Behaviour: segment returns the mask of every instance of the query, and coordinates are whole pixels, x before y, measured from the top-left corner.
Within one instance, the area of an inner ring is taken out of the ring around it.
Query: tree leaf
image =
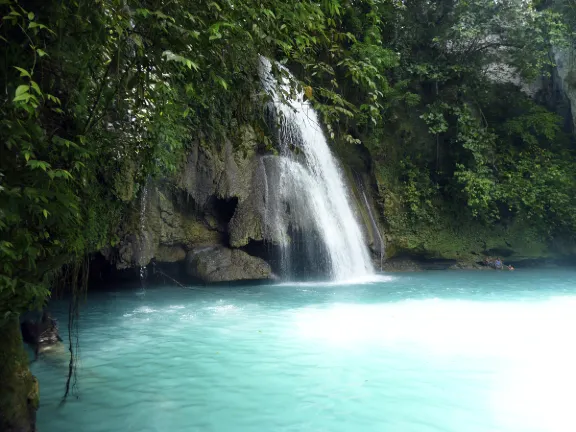
[[[32,95],[29,93],[24,93],[20,95],[15,97],[13,100],[13,102],[25,101],[27,102],[31,99]]]
[[[43,96],[43,94],[37,83],[35,81],[31,81],[30,84],[31,86],[34,90],[39,96]]]
[[[27,165],[33,169],[37,169],[37,168],[41,169],[44,171],[52,167],[51,166],[48,162],[38,160],[34,160],[30,159],[32,160],[28,160]]]
[[[20,85],[16,90],[15,95],[18,96],[23,95],[21,94],[27,93],[29,92],[30,86],[28,85]]]
[[[14,68],[18,70],[21,74],[20,76],[22,77],[26,77],[31,78],[31,74],[26,70],[20,67],[14,66]]]

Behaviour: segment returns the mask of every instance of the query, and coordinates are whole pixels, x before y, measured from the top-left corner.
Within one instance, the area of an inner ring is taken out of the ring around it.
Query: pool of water
[[[31,366],[41,384],[41,407],[38,414],[39,432],[95,431],[210,431],[449,432],[551,432],[576,430],[576,272],[564,270],[526,271],[509,272],[432,272],[383,276],[376,281],[353,284],[291,284],[184,289],[169,287],[141,290],[120,290],[91,294],[83,308],[80,326],[81,360],[77,397],[60,406],[67,370],[65,352],[49,354]],[[65,305],[54,304],[55,314],[65,328]]]

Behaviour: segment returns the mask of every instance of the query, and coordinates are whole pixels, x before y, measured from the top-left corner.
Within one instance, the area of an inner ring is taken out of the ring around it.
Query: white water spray
[[[382,271],[385,251],[385,245],[384,241],[377,224],[372,211],[372,208],[366,194],[363,186],[361,182],[359,182],[359,188],[362,194],[365,205],[372,225],[373,233],[374,237],[377,237],[379,242],[380,266],[380,271]],[[376,238],[373,239],[376,240]]]
[[[275,238],[286,248],[289,241],[288,234],[288,221],[284,213],[287,207],[292,214],[288,216],[306,233],[311,226],[319,236],[325,247],[330,264],[330,275],[333,280],[352,280],[373,274],[373,269],[360,227],[353,213],[346,188],[336,162],[329,148],[316,113],[310,104],[304,100],[304,95],[300,93],[286,103],[277,93],[291,94],[290,80],[284,78],[280,86],[272,74],[272,65],[268,59],[261,58],[260,76],[265,90],[271,97],[276,116],[279,121],[278,137],[281,155],[278,165],[279,171],[278,191],[271,191],[272,200],[267,203],[267,230],[276,231]],[[295,147],[303,157],[299,157],[290,150]]]
[[[146,237],[146,215],[148,200],[148,182],[146,182],[143,189],[141,197],[140,216],[140,233],[141,237],[140,241],[139,266],[139,270],[140,280],[143,288],[144,281],[146,277],[146,266],[142,264],[145,247]]]

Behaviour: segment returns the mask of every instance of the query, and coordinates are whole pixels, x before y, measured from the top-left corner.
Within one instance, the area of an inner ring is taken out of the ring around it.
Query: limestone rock
[[[239,131],[239,136],[234,145],[227,138],[220,144],[209,142],[201,138],[196,141],[192,148],[178,183],[181,188],[187,192],[201,208],[206,205],[210,197],[214,196],[222,199],[237,198],[240,202],[248,197],[254,156],[256,152],[257,144],[253,130],[247,126],[242,126]]]
[[[555,47],[553,50],[554,58],[556,65],[556,70],[563,91],[567,98],[569,99],[571,107],[572,119],[575,129],[576,127],[576,51],[572,48],[561,48]]]
[[[239,203],[236,211],[229,224],[228,230],[230,235],[230,245],[234,247],[239,247],[247,245],[250,240],[264,240],[263,230],[266,195],[267,193],[266,182],[267,176],[264,162],[262,158],[259,158],[255,165],[252,175],[250,191],[248,197]]]
[[[250,255],[245,252],[240,250],[219,246],[199,249],[188,252],[186,260],[186,267],[188,275],[206,282],[220,282],[240,280],[256,280],[269,279],[273,277],[270,265],[261,259]]]
[[[138,266],[146,266],[153,259],[159,262],[175,262],[184,260],[188,249],[201,246],[217,245],[222,243],[222,234],[212,229],[201,221],[194,212],[179,205],[175,192],[167,190],[161,186],[150,186],[146,198],[146,202],[135,208],[133,213],[116,248],[116,268],[123,269]]]
[[[183,261],[186,257],[186,251],[183,247],[179,246],[168,246],[160,245],[157,250],[155,255],[155,259],[159,262],[163,262],[167,263]]]

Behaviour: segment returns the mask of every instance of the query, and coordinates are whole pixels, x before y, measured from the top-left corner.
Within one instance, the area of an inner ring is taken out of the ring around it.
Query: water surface
[[[576,430],[576,337],[576,272],[570,270],[501,272],[431,272],[386,276],[375,282],[358,284],[331,284],[315,283],[183,289],[173,287],[93,293],[83,309],[81,324],[81,367],[78,384],[79,396],[58,407],[65,381],[68,359],[56,353],[32,365],[41,385],[41,408],[37,417],[40,432],[95,431],[318,431],[343,432],[371,431],[410,432],[551,432]],[[56,314],[65,328],[65,305],[56,305]]]

